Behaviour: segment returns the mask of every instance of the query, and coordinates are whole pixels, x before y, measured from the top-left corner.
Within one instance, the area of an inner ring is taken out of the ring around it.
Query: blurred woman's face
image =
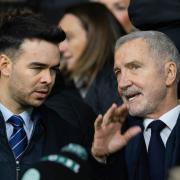
[[[66,34],[66,39],[62,42],[61,42],[59,47],[62,55],[62,59],[63,59],[67,69],[67,71],[72,72],[78,59],[81,55],[85,48],[87,44],[87,33],[83,27],[81,21],[75,15],[71,14],[67,14],[60,20],[59,25],[65,32]]]
[[[122,25],[126,31],[126,32],[130,32],[131,31],[133,26],[132,25],[129,18],[128,13],[128,8],[130,0],[96,0],[106,5],[111,11],[118,20]]]

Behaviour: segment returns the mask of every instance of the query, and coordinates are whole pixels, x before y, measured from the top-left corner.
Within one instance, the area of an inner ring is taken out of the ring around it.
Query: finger
[[[108,109],[103,118],[103,125],[101,126],[105,126],[109,124],[112,120],[112,118],[116,108],[117,108],[117,105],[116,104],[112,104],[112,106]]]
[[[101,114],[99,114],[96,119],[94,125],[95,130],[99,129],[101,127],[103,118]]]
[[[124,122],[128,114],[128,108],[126,104],[123,104],[123,105],[119,107],[115,110],[114,117],[113,116],[114,120],[114,121],[122,123]]]
[[[141,128],[138,126],[134,126],[130,128],[123,134],[122,146],[123,145],[124,146],[125,145],[134,137],[141,132]]]
[[[113,117],[111,118],[112,120],[112,122],[118,122],[122,124],[126,118],[128,113],[127,105],[125,104],[122,105],[115,109],[115,111]]]

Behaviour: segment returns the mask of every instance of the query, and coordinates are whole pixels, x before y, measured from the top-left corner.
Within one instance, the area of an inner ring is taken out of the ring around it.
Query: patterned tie
[[[14,127],[13,132],[10,138],[9,143],[12,150],[16,159],[16,160],[20,160],[20,159],[24,152],[27,146],[28,142],[26,133],[23,127],[23,123],[24,123],[23,119],[19,116],[18,115],[14,115],[9,118],[8,122]]]
[[[151,123],[150,122],[149,128],[151,128],[151,137],[148,150],[149,165],[150,171],[150,179],[153,180],[164,180],[165,178],[164,166],[165,158],[165,147],[160,135],[160,131],[166,126],[161,120],[156,120]]]

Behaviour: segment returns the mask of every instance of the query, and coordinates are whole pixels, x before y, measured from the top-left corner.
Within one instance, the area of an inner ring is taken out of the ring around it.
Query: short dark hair
[[[53,44],[57,44],[64,40],[65,39],[65,35],[64,31],[57,27],[58,26],[50,25],[41,14],[37,14],[29,10],[25,9],[17,9],[13,10],[11,9],[10,11],[4,12],[0,15],[0,52],[5,52],[8,50],[15,50],[19,49],[21,45],[24,41],[26,39],[31,39],[35,38],[53,43]]]

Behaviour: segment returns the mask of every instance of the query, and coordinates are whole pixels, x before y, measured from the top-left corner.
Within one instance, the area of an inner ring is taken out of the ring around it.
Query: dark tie
[[[165,156],[165,147],[162,140],[160,135],[160,131],[166,126],[162,121],[158,120],[154,120],[151,124],[150,122],[149,128],[151,128],[151,136],[148,151],[149,164],[150,172],[150,179],[153,180],[164,180],[165,178],[164,166]]]
[[[14,127],[13,132],[9,140],[9,143],[12,150],[16,159],[16,160],[20,160],[20,159],[24,152],[27,146],[28,142],[26,133],[23,127],[24,122],[22,118],[21,117],[17,115],[14,115],[9,118],[8,122]]]

